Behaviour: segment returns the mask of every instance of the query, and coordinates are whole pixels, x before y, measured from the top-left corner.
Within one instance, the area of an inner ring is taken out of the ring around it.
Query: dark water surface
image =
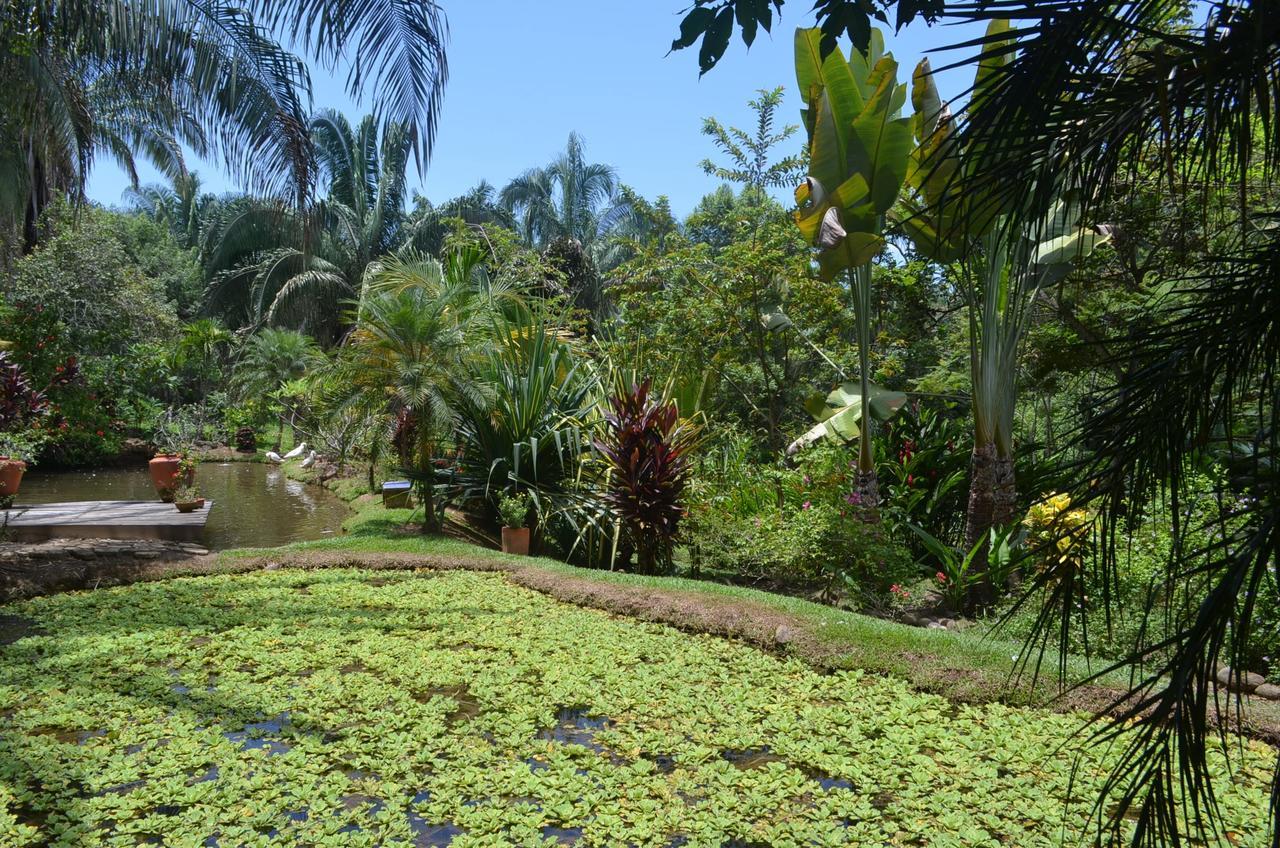
[[[287,479],[278,467],[257,463],[209,463],[198,465],[196,482],[202,496],[214,502],[202,541],[214,549],[251,546],[272,546],[338,534],[349,511],[343,502],[327,490]],[[89,500],[158,500],[147,467],[67,472],[29,471],[22,479],[18,503],[44,503]]]

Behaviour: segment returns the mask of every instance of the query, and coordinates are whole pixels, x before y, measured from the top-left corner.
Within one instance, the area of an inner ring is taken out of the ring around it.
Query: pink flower
[[[940,582],[946,582],[947,578],[943,572],[940,571],[936,573],[936,579]]]
[[[809,475],[807,475],[807,474],[803,476],[803,481],[805,485],[809,485],[811,483],[811,479]]]
[[[803,510],[809,510],[811,507],[811,502],[806,500],[803,504],[802,507]]]

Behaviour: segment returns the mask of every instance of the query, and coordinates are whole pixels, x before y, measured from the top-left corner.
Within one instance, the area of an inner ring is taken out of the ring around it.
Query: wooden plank
[[[213,504],[208,500],[203,507],[190,513],[181,513],[171,504],[152,501],[84,501],[62,503],[15,505],[0,518],[0,525],[15,541],[40,541],[52,538],[69,538],[158,539],[180,541],[199,541]]]

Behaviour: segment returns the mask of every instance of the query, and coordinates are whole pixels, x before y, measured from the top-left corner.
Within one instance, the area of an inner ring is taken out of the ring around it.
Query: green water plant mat
[[[487,573],[271,571],[177,580],[44,598],[0,608],[0,845],[333,846],[415,845],[782,846],[804,845],[1051,846],[1078,841],[1109,755],[1071,740],[1080,718],[998,705],[961,706],[858,671],[829,674],[719,638],[689,634],[564,604]],[[1265,845],[1265,789],[1275,755],[1264,746],[1247,743],[1230,778],[1223,771],[1219,797],[1237,845]]]

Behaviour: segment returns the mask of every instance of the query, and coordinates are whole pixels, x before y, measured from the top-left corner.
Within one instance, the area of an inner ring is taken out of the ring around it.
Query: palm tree
[[[242,398],[259,397],[272,397],[286,385],[303,377],[312,369],[324,362],[324,357],[313,339],[296,331],[272,328],[264,328],[248,338],[243,347],[234,371],[234,380]],[[287,409],[282,405],[279,412],[279,428],[274,446],[275,451],[280,449],[287,416]]]
[[[173,177],[169,185],[151,184],[126,189],[126,201],[134,208],[168,229],[182,248],[194,249],[202,256],[207,250],[206,241],[210,233],[225,216],[227,208],[244,199],[235,194],[220,196],[201,191],[202,181],[198,173],[186,172]]]
[[[500,195],[500,202],[516,216],[520,232],[530,245],[543,248],[557,239],[574,239],[585,247],[607,233],[626,212],[617,202],[618,179],[614,167],[600,163],[589,163],[585,160],[582,138],[571,132],[565,151],[546,166],[531,169],[509,182]]]
[[[364,298],[358,304],[359,317],[339,364],[345,377],[346,407],[359,406],[377,411],[389,425],[391,439],[402,467],[419,479],[424,511],[423,532],[436,532],[440,527],[435,498],[434,461],[439,440],[455,417],[454,405],[461,399],[470,404],[483,403],[484,388],[472,378],[471,363],[484,353],[482,327],[490,326],[503,294],[484,290],[459,264],[449,273],[435,260],[416,257],[404,260],[392,258],[371,274]]]
[[[492,225],[515,231],[516,223],[510,211],[499,203],[496,189],[484,179],[470,190],[437,206],[433,205],[427,198],[415,193],[413,210],[409,214],[404,228],[406,245],[415,251],[429,255],[439,255],[443,248],[450,221],[459,220],[474,229]]]
[[[528,244],[544,251],[551,264],[566,276],[568,293],[577,305],[588,310],[598,319],[603,315],[605,304],[601,272],[608,269],[613,246],[609,237],[630,219],[633,209],[620,195],[620,186],[615,170],[607,164],[586,162],[581,137],[571,132],[564,152],[546,166],[530,169],[507,184],[500,193],[500,202],[515,217],[518,231]]]
[[[370,114],[354,129],[341,114],[328,109],[316,115],[310,123],[319,174],[328,180],[328,194],[305,212],[268,200],[248,203],[220,227],[204,266],[211,279],[209,306],[236,323],[252,325],[272,324],[306,328],[322,339],[334,339],[339,331],[341,302],[358,297],[365,272],[376,259],[402,246],[403,209],[410,142],[406,128],[394,124],[379,134],[377,120]]]
[[[377,0],[353,6],[328,0],[251,0],[245,3],[138,4],[111,0],[26,0],[8,7],[6,34],[0,52],[0,75],[7,83],[0,92],[0,214],[23,229],[28,250],[38,236],[37,225],[45,206],[58,193],[80,200],[95,153],[115,155],[132,175],[135,152],[141,151],[171,177],[182,175],[181,144],[204,156],[218,156],[254,190],[302,203],[314,177],[304,104],[310,95],[310,75],[304,62],[281,47],[274,34],[283,31],[323,68],[334,69],[345,54],[361,56],[347,77],[347,92],[356,97],[367,88],[379,92],[379,122],[403,127],[421,165],[433,143],[447,70],[444,14],[432,0],[414,4]]]
[[[201,318],[182,326],[181,335],[174,349],[174,364],[178,369],[189,367],[195,374],[196,388],[200,397],[207,396],[214,375],[220,374],[222,367],[235,345],[236,337],[215,319]]]

